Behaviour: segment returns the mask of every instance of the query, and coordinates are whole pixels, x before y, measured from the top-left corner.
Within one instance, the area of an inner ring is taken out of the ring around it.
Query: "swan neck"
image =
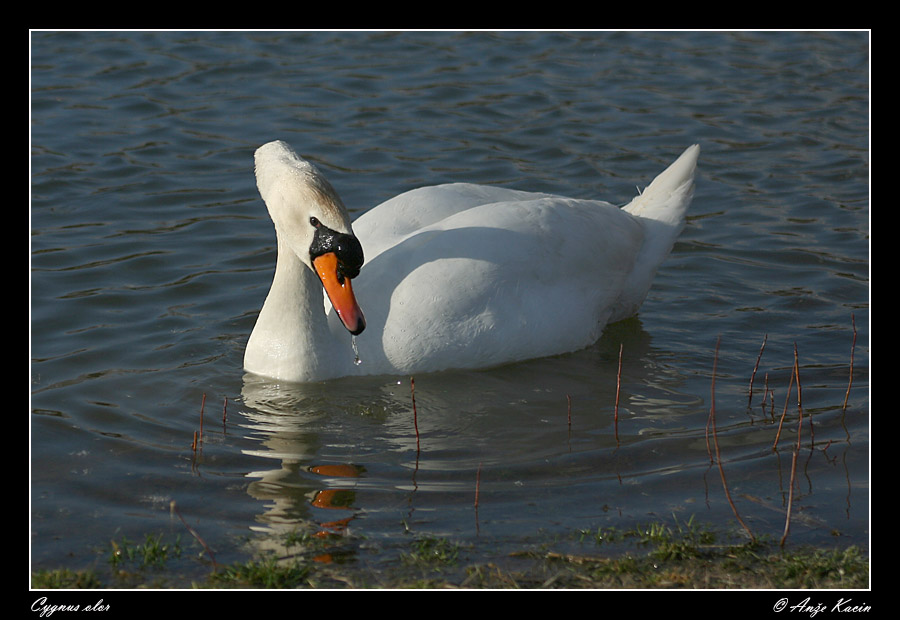
[[[333,364],[335,342],[329,330],[324,310],[324,299],[321,285],[312,270],[303,263],[292,250],[279,240],[276,267],[271,286],[248,343],[245,355],[245,369],[255,373],[290,381],[305,381],[318,379],[322,370]]]

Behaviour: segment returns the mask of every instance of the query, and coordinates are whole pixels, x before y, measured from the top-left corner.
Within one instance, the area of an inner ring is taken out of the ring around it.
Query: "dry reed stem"
[[[855,323],[855,317],[851,312],[851,318],[853,330],[853,335],[850,358],[849,381],[842,409],[842,414],[846,409],[848,404],[849,396],[852,385],[855,347],[857,338],[857,331]]]
[[[480,486],[482,463],[480,462],[477,470],[476,481],[475,496],[474,503],[474,507],[477,511],[479,504]]]
[[[210,548],[206,543],[199,535],[185,520],[178,509],[175,500],[170,501],[170,511],[177,515],[189,532],[201,545],[209,556],[213,565],[215,571],[218,568],[214,554]]]
[[[791,529],[791,509],[794,504],[794,478],[797,473],[797,459],[798,451],[794,449],[794,453],[791,456],[791,485],[788,491],[788,506],[784,518],[784,532],[781,536],[780,546],[784,547],[784,544],[787,540],[787,536]]]
[[[571,396],[567,394],[566,396],[567,400],[567,424],[569,429],[571,429]]]
[[[792,391],[796,368],[792,368],[787,395],[783,411],[781,416],[773,445],[773,450],[777,448],[786,414],[788,405]]]
[[[618,416],[620,395],[622,362],[624,344],[620,342],[620,346],[618,358],[617,381],[617,385],[615,403],[614,419],[615,427],[615,434],[617,443],[618,445]]]
[[[712,399],[710,413],[708,416],[705,428],[705,439],[708,457],[711,464],[715,461],[710,442],[710,428],[713,420],[714,404],[714,394],[715,376],[717,361],[717,356],[720,337],[717,340],[714,364],[712,380],[711,381],[711,397]]]
[[[766,333],[757,358],[756,363],[752,372],[749,384],[749,389],[748,408],[752,402],[753,389],[754,379],[758,369],[761,357],[767,341],[767,335]]]
[[[415,397],[415,388],[414,377],[411,377],[410,381],[411,389],[411,396],[413,409],[414,419],[414,426],[416,438],[417,452],[419,451],[419,433],[417,421],[417,411]]]
[[[737,520],[750,537],[751,541],[755,541],[755,537],[752,532],[739,515],[738,511],[731,497],[728,487],[720,455],[716,426],[715,415],[715,383],[718,357],[718,353],[721,337],[718,337],[716,343],[712,376],[711,383],[711,404],[708,427],[711,424],[715,451],[715,456],[720,475],[727,500]]]
[[[797,460],[800,449],[801,436],[803,416],[802,407],[802,395],[801,384],[799,374],[799,367],[796,343],[794,344],[794,370],[793,374],[797,376],[798,402],[798,419],[797,440],[793,451],[792,460],[788,501],[784,531],[780,542],[780,546],[784,546],[789,533],[792,510],[793,494],[795,483],[796,468]]]
[[[201,402],[200,417],[200,429],[198,439],[198,444],[202,444],[203,438],[203,430],[204,410],[206,397],[206,393],[203,393]]]

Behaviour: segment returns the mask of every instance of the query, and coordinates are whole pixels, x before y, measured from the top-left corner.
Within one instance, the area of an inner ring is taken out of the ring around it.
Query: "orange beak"
[[[356,335],[362,332],[366,325],[365,318],[352,290],[350,279],[339,274],[339,261],[337,255],[331,251],[313,259],[313,264],[316,272],[323,284],[324,289],[343,324],[350,333]]]

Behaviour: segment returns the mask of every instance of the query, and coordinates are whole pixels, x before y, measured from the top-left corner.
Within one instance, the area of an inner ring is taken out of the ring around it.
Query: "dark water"
[[[772,448],[788,392],[796,345],[805,414],[790,544],[869,546],[869,36],[867,32],[521,33],[33,32],[31,39],[31,567],[91,567],[112,540],[187,533],[171,503],[226,564],[279,545],[279,533],[313,526],[349,533],[351,554],[360,564],[389,566],[413,535],[441,536],[472,544],[468,561],[490,561],[534,544],[569,545],[578,530],[690,519],[740,533],[706,449],[715,346],[721,336],[715,387],[717,435],[730,491],[746,524],[758,535],[782,536],[793,445],[797,438],[797,402],[792,399],[777,451]],[[269,285],[274,263],[274,232],[254,184],[251,154],[260,143],[282,138],[321,166],[355,215],[414,185],[470,181],[625,203],[692,142],[702,144],[697,190],[686,228],[637,318],[611,326],[598,344],[577,353],[475,372],[450,372],[415,377],[417,444],[409,377],[375,377],[288,388],[245,381],[241,367],[244,346]],[[614,420],[619,346],[623,348],[619,420]],[[205,394],[202,450],[191,449]],[[748,407],[748,384],[764,340],[752,403]],[[854,320],[856,328],[852,386],[846,408]]]

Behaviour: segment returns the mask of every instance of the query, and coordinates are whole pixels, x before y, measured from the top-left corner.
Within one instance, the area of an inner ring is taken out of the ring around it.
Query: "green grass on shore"
[[[31,580],[33,589],[236,589],[335,588],[376,589],[463,588],[478,589],[865,589],[869,587],[869,557],[859,546],[829,549],[781,547],[773,541],[722,542],[723,535],[690,522],[669,524],[658,522],[621,529],[582,530],[562,540],[541,543],[527,549],[485,560],[484,550],[445,538],[411,536],[402,548],[373,551],[368,544],[344,537],[332,540],[296,533],[282,541],[288,552],[277,556],[270,554],[224,566],[212,564],[202,551],[186,553],[180,541],[164,542],[161,536],[148,535],[141,544],[124,540],[112,542],[94,568],[82,571],[65,569],[33,571]]]

